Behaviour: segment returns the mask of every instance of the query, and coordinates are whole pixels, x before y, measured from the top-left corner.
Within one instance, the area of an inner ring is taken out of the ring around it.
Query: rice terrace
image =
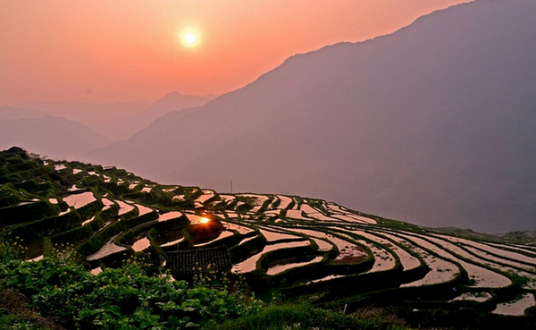
[[[186,285],[212,271],[225,274],[226,281],[247,287],[248,294],[272,304],[305,304],[341,314],[348,314],[369,306],[392,312],[412,326],[448,326],[462,329],[512,325],[520,329],[534,327],[536,280],[536,240],[530,232],[492,236],[452,228],[430,229],[351,210],[332,202],[304,197],[248,193],[224,194],[197,187],[160,185],[120,169],[89,164],[43,159],[15,147],[0,153],[0,218],[4,253],[9,243],[23,245],[22,262],[15,265],[4,260],[0,273],[0,288],[19,288],[36,307],[45,294],[24,287],[19,281],[34,267],[64,252],[62,264],[72,255],[73,269],[81,269],[96,281],[114,269],[138,259],[149,275],[168,274],[166,280]],[[211,317],[202,314],[188,317],[189,323],[176,323],[173,328],[210,324],[205,321]],[[73,294],[84,294],[79,283],[66,284],[59,274],[55,289],[67,284]],[[193,269],[180,260],[182,251],[195,263]],[[165,320],[168,325],[181,318],[173,316]],[[95,328],[106,328],[101,321],[92,323]],[[223,261],[217,268],[212,261],[217,257]],[[164,305],[159,305],[161,315],[168,313]],[[75,323],[84,318],[79,315],[73,317]]]

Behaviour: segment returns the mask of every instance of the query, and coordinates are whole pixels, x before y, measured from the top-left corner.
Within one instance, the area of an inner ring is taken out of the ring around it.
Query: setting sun
[[[199,37],[197,32],[189,30],[182,33],[181,34],[181,40],[183,45],[187,47],[194,47],[198,45],[199,43]]]
[[[195,44],[197,39],[195,35],[196,34],[191,33],[187,33],[184,38],[184,40],[187,44],[191,45]]]
[[[210,220],[208,218],[204,217],[202,217],[200,221],[201,223],[205,224],[209,222]]]

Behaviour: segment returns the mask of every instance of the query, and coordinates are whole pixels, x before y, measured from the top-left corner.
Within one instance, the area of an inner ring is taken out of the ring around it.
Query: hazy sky
[[[0,106],[32,101],[77,102],[108,102],[153,101],[167,93],[175,90],[189,94],[220,94],[243,86],[282,63],[287,57],[343,41],[356,42],[392,32],[410,23],[421,15],[468,0],[194,0],[12,0],[0,0]],[[187,31],[195,33],[197,38],[196,45],[188,47],[181,42],[181,36]]]

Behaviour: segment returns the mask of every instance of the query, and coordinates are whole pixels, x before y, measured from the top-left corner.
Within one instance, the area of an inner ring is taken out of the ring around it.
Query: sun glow
[[[196,38],[195,34],[194,34],[190,32],[185,35],[184,40],[187,44],[192,45],[196,42],[197,38]]]
[[[195,31],[189,30],[187,30],[182,32],[180,37],[183,45],[187,47],[194,47],[198,45],[199,43],[199,34]]]
[[[209,222],[210,220],[207,218],[206,217],[202,217],[200,220],[201,223],[205,224]]]

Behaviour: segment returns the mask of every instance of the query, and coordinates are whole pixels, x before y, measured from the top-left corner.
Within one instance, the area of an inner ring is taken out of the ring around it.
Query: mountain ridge
[[[13,108],[20,109],[36,109],[40,111],[44,111],[54,116],[64,117],[70,120],[76,121],[90,127],[97,132],[105,136],[113,141],[117,141],[129,138],[133,134],[142,129],[156,119],[170,111],[180,110],[205,103],[212,99],[213,95],[198,96],[182,94],[178,92],[171,92],[153,102],[129,102],[105,103],[85,103],[31,102],[18,105]]]
[[[533,229],[530,221],[536,214],[530,196],[536,195],[531,187],[536,180],[531,168],[535,161],[533,124],[536,120],[530,109],[536,102],[531,91],[535,79],[532,57],[535,46],[531,34],[533,23],[527,13],[536,8],[530,1],[506,2],[478,1],[435,12],[392,34],[355,44],[347,43],[329,46],[317,51],[288,58],[282,65],[241,89],[223,95],[204,106],[179,113],[171,113],[126,141],[89,155],[100,162],[117,164],[162,182],[180,181],[225,190],[231,179],[239,190],[305,195],[342,202],[352,207],[398,219],[436,226],[451,224],[485,231],[500,232],[509,229]]]
[[[97,133],[90,128],[77,122],[61,117],[47,115],[43,117],[31,118],[10,119],[0,120],[0,148],[7,148],[14,145],[20,145],[34,151],[39,154],[48,155],[57,159],[72,159],[88,151],[108,144],[109,140],[105,137]]]

